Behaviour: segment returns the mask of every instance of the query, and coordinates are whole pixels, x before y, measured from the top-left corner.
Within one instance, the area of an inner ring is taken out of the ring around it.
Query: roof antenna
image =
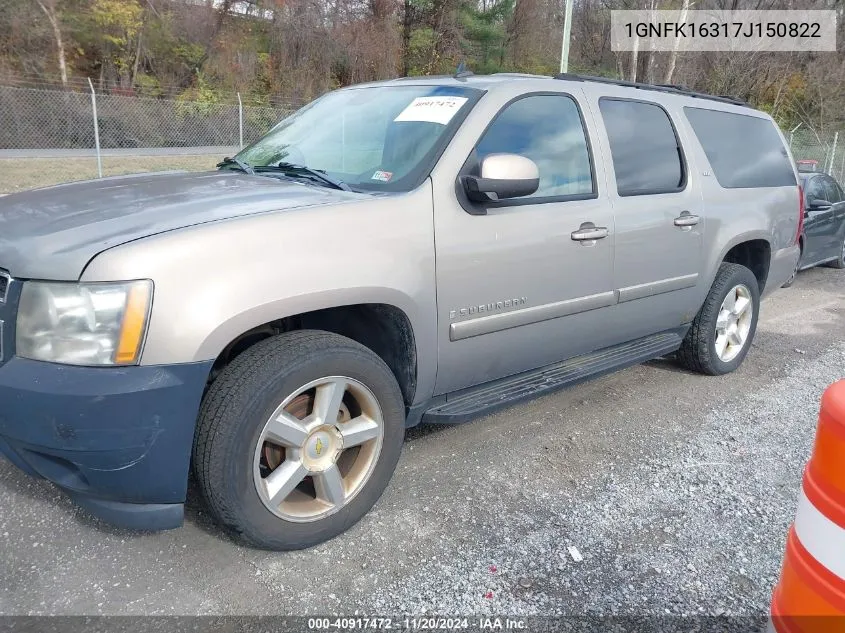
[[[473,72],[467,69],[465,59],[462,59],[458,65],[455,73],[453,78],[459,79],[472,76],[475,74]]]

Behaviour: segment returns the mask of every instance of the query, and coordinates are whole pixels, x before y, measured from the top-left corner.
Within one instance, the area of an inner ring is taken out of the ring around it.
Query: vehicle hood
[[[356,200],[365,195],[326,188],[272,177],[254,176],[232,171],[194,173],[163,173],[116,177],[55,186],[0,197],[0,268],[7,270],[13,277],[60,280],[77,280],[88,262],[99,253],[120,244],[172,230],[260,213]]]

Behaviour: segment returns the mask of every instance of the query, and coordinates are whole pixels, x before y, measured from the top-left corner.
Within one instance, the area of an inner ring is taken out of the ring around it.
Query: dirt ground
[[[97,160],[93,157],[74,157],[72,158],[32,158],[0,159],[0,194],[7,194],[33,188],[97,177]],[[103,158],[103,176],[122,175],[132,173],[175,170],[199,171],[212,168],[222,157],[214,155],[180,155],[176,156],[127,156]]]

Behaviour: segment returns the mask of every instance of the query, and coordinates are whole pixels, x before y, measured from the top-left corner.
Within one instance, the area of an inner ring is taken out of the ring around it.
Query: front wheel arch
[[[309,329],[337,334],[353,340],[368,348],[381,358],[392,371],[401,389],[406,406],[411,406],[416,396],[418,377],[418,362],[417,343],[414,328],[406,312],[393,305],[381,303],[361,303],[320,309],[294,314],[255,326],[234,336],[216,355],[210,379],[214,380],[225,367],[246,350],[265,339],[286,332]]]

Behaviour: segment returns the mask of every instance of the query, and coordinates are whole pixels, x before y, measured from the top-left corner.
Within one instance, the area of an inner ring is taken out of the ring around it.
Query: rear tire
[[[269,550],[290,550],[311,547],[339,535],[357,522],[378,500],[390,480],[400,455],[404,436],[404,402],[397,381],[385,363],[369,349],[348,338],[325,332],[304,330],[286,333],[261,341],[241,354],[221,372],[204,397],[194,442],[193,470],[214,517],[248,543]],[[272,486],[269,476],[279,474]]]
[[[759,312],[760,298],[757,279],[749,269],[741,265],[732,263],[722,263],[705,301],[694,320],[678,352],[678,360],[684,367],[697,372],[712,375],[720,375],[732,372],[739,367],[751,346],[755,332]],[[739,313],[734,315],[733,305]]]

